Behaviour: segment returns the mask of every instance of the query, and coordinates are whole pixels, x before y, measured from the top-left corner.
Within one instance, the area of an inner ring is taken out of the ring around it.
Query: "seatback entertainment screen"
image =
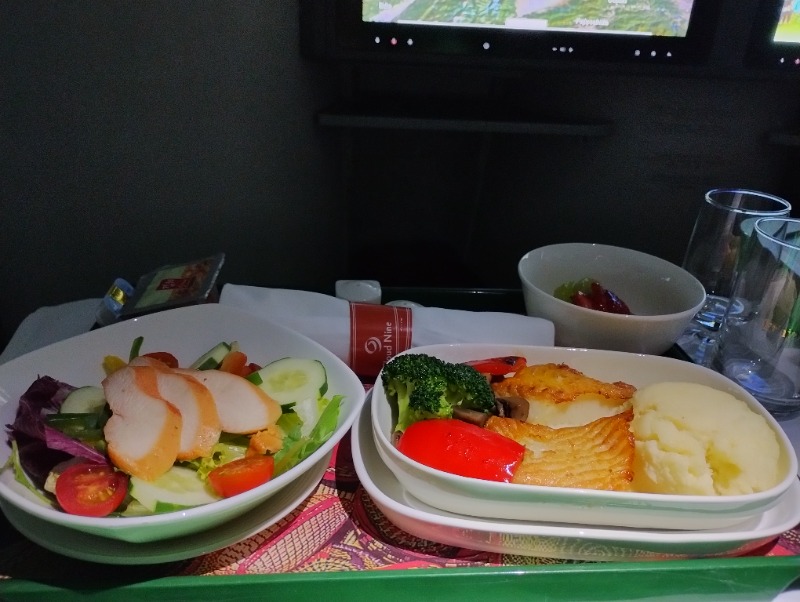
[[[775,42],[780,42],[800,44],[800,0],[784,0],[779,19],[775,29],[773,40]]]
[[[579,69],[655,69],[702,66],[708,58],[721,8],[718,0],[300,0],[306,53],[326,60],[402,64],[460,65],[488,69],[562,68],[571,65]]]
[[[760,70],[782,71],[787,74],[796,75],[800,74],[800,0],[760,0],[746,57],[746,65]]]
[[[362,0],[362,20],[367,23],[393,23],[415,25],[447,26],[461,28],[496,28],[510,30],[547,30],[574,33],[601,33],[672,37],[685,37],[688,31],[694,0]],[[786,1],[791,4],[799,4],[800,0]]]

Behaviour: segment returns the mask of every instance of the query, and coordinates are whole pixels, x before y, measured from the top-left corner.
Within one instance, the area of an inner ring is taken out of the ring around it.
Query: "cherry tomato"
[[[176,357],[170,353],[161,351],[162,352],[152,352],[141,354],[145,357],[153,358],[160,361],[166,365],[171,368],[179,368],[179,363]]]
[[[253,362],[250,362],[243,368],[240,374],[241,376],[245,377],[254,372],[258,371],[263,367],[258,364]]]
[[[111,465],[90,463],[81,463],[70,466],[58,476],[55,486],[56,499],[65,512],[81,516],[100,517],[106,516],[118,508],[127,495],[129,477],[125,473],[115,470]]]
[[[514,440],[472,424],[456,419],[430,419],[416,422],[407,427],[399,439],[398,449],[409,458],[433,468],[462,476],[492,481],[509,482],[523,458],[525,447]]]
[[[216,493],[224,497],[230,497],[254,488],[270,480],[274,471],[274,460],[272,456],[261,455],[241,458],[222,465],[211,471],[208,476],[209,484]]]
[[[504,375],[510,373],[514,373],[525,367],[527,364],[526,358],[519,356],[505,356],[465,362],[464,363],[475,368],[479,373],[494,375]]]

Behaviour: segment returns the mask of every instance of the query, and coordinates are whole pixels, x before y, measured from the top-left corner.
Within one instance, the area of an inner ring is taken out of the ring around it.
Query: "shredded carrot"
[[[247,363],[247,357],[244,352],[236,350],[230,350],[223,359],[220,366],[220,370],[234,374],[241,375]]]

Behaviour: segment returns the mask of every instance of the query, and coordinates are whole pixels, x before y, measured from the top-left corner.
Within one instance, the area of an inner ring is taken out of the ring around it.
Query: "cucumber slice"
[[[197,474],[194,470],[179,466],[173,466],[164,474],[153,481],[147,481],[131,475],[130,484],[130,495],[151,512],[160,512],[176,510],[211,503],[222,498],[213,494],[207,484]]]
[[[215,369],[219,368],[224,358],[231,351],[231,345],[222,341],[200,357],[190,365],[190,369],[204,370]]]
[[[261,369],[248,375],[248,379],[259,387],[275,400],[282,405],[299,402],[308,399],[316,399],[324,395],[327,391],[328,386],[326,369],[320,361],[311,359],[287,357],[274,361]]]
[[[106,405],[106,401],[103,389],[97,386],[84,386],[76,389],[69,393],[62,403],[59,412],[63,414],[75,414],[100,413]]]

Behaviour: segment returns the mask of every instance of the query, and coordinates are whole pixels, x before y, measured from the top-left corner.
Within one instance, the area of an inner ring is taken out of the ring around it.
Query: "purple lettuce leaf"
[[[58,412],[63,401],[69,393],[77,387],[59,381],[49,376],[41,376],[33,382],[25,393],[21,396],[15,420],[11,427],[12,433],[21,432],[33,437],[44,441],[45,437],[44,429],[45,425],[43,418],[46,414]]]
[[[20,432],[15,437],[20,465],[32,482],[40,489],[44,489],[45,482],[52,468],[60,463],[71,459],[72,455],[61,451],[48,448],[43,440],[37,439]]]
[[[56,464],[74,457],[80,457],[92,462],[108,463],[106,456],[88,444],[69,437],[45,424],[45,416],[58,412],[66,396],[76,387],[47,376],[41,376],[35,380],[21,397],[14,423],[7,426],[10,438],[17,441],[20,463],[31,479],[37,486],[42,487],[49,472]]]
[[[65,452],[73,456],[80,457],[92,462],[99,463],[108,463],[108,458],[102,453],[92,446],[79,440],[73,438],[66,435],[60,431],[49,426],[44,425],[44,440],[48,448]]]

